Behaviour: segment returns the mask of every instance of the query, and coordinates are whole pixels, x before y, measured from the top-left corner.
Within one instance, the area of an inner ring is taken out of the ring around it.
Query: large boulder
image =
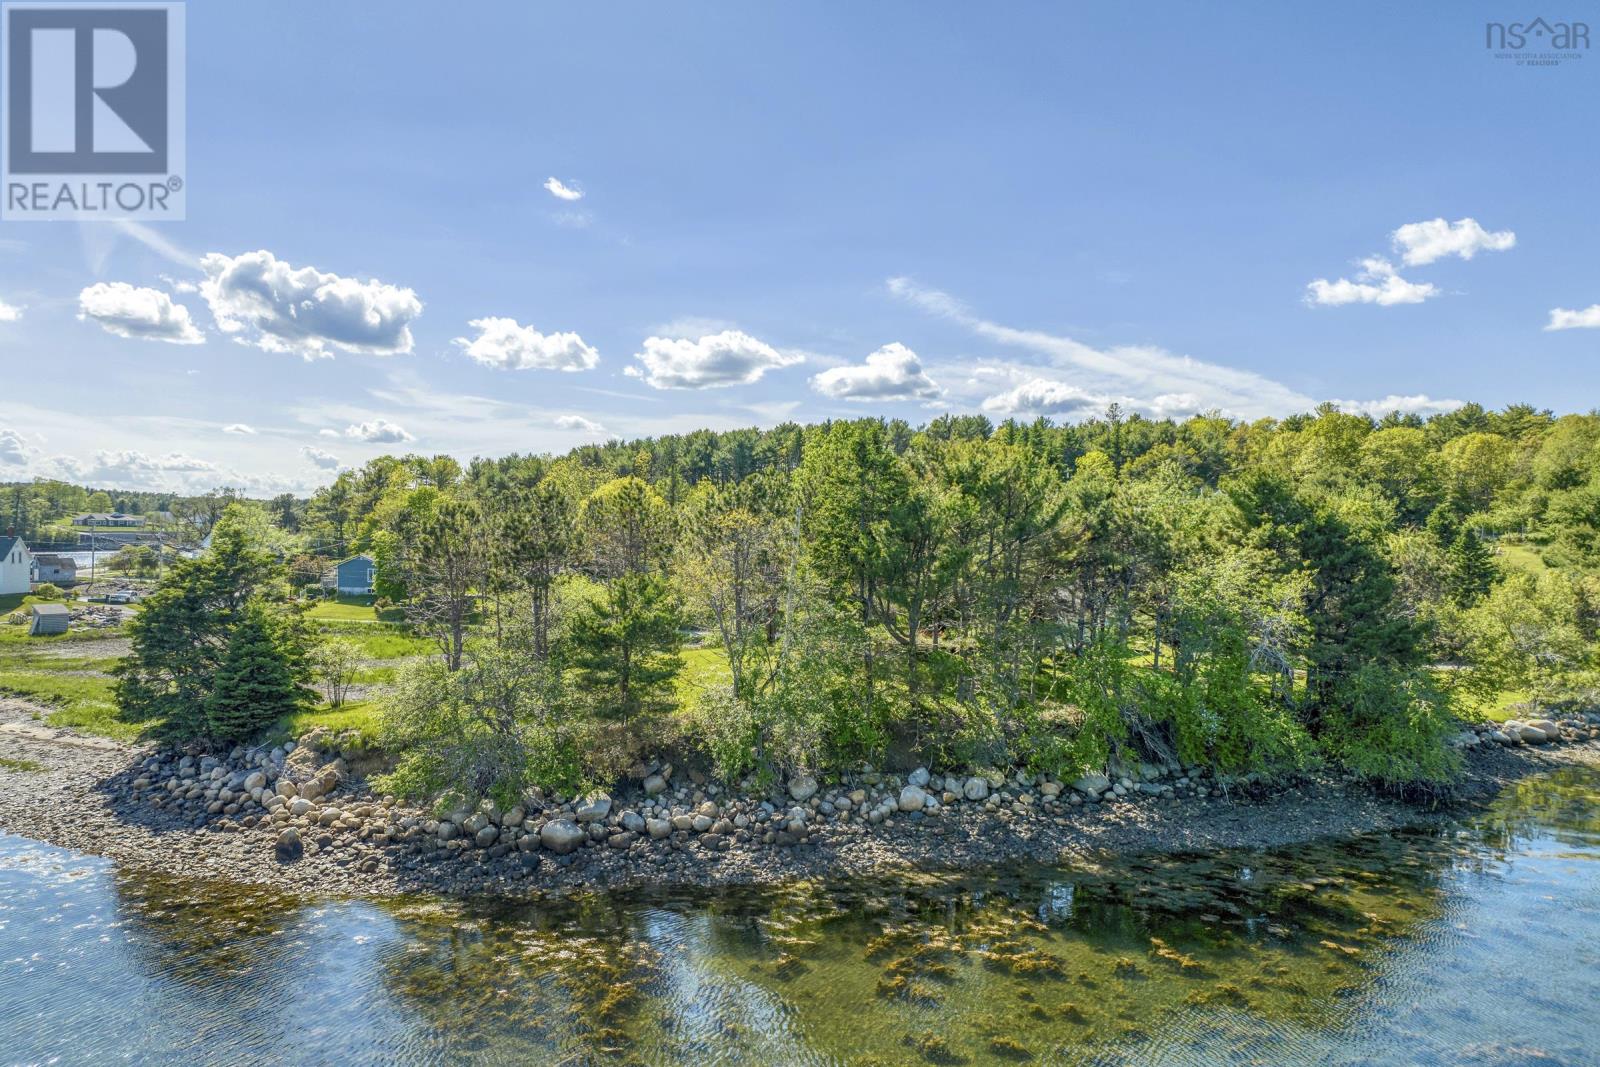
[[[990,787],[986,778],[979,776],[972,776],[965,781],[962,790],[963,796],[970,801],[983,801],[989,796]]]
[[[1072,788],[1085,795],[1097,798],[1112,786],[1110,779],[1105,775],[1097,773],[1090,773],[1081,777],[1072,783]]]
[[[929,784],[931,777],[929,770],[924,767],[918,767],[909,774],[907,780],[910,785],[925,789]]]
[[[790,780],[788,788],[791,797],[797,802],[804,802],[816,794],[818,790],[818,784],[815,778],[809,775],[803,775]]]
[[[926,806],[927,794],[920,786],[908,784],[901,790],[898,801],[899,810],[903,812],[920,811]]]
[[[643,789],[646,796],[654,797],[666,791],[668,787],[666,779],[659,774],[653,774],[646,777],[643,782]]]
[[[545,823],[539,834],[542,845],[551,851],[561,855],[568,854],[578,849],[589,835],[572,820],[558,819]]]
[[[612,805],[612,799],[607,793],[597,791],[586,796],[576,809],[576,817],[579,823],[591,823],[603,821],[609,813]]]
[[[652,839],[660,840],[670,836],[673,831],[672,823],[668,819],[656,818],[647,818],[645,824],[646,831]]]

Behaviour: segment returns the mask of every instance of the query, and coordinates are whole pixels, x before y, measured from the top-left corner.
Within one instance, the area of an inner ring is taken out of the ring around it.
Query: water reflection
[[[593,895],[539,907],[412,901],[382,903],[302,900],[265,890],[149,876],[0,835],[0,1062],[100,1063],[110,1058],[198,1062],[679,1064],[1304,1063],[1596,1063],[1600,1053],[1600,772],[1573,768],[1511,787],[1489,811],[1439,832],[1365,835],[1286,851],[1143,857],[1066,870],[1032,869],[717,894]]]

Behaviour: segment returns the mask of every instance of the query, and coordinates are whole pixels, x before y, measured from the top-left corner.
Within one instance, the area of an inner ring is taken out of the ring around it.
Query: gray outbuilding
[[[29,632],[31,636],[62,634],[68,631],[70,620],[70,612],[65,605],[52,603],[32,604],[32,614]]]

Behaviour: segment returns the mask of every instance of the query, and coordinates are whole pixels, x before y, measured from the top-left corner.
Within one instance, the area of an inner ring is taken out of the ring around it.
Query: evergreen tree
[[[1449,587],[1453,598],[1458,605],[1465,607],[1477,602],[1489,591],[1498,575],[1491,553],[1480,537],[1471,528],[1463,527],[1449,547],[1447,558],[1449,570]]]
[[[681,618],[677,600],[665,580],[655,575],[625,574],[610,583],[604,596],[578,613],[570,629],[571,660],[583,685],[597,692],[602,713],[626,721],[636,715],[657,697],[682,667],[680,633]]]
[[[124,715],[132,721],[158,722],[157,732],[171,738],[186,739],[205,735],[210,727],[206,707],[235,630],[241,624],[251,603],[261,607],[285,603],[287,596],[283,565],[251,543],[243,528],[225,515],[216,528],[211,548],[200,557],[178,561],[129,624],[132,652],[116,669],[116,697]]]
[[[267,727],[309,703],[313,695],[305,684],[309,672],[303,640],[296,626],[272,617],[261,604],[250,604],[229,637],[226,652],[214,677],[213,688],[204,705],[208,735],[220,741],[233,742],[248,740]]]

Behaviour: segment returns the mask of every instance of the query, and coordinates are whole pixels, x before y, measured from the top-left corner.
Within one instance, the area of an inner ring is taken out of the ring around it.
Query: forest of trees
[[[401,760],[397,783],[415,793],[513,791],[533,782],[605,781],[643,754],[673,745],[698,750],[725,775],[778,775],[861,760],[914,759],[950,766],[1021,765],[1068,775],[1117,753],[1207,763],[1225,771],[1294,771],[1329,762],[1390,786],[1436,788],[1454,776],[1457,718],[1514,698],[1548,705],[1592,699],[1600,591],[1600,416],[1467,406],[1443,416],[1372,419],[1325,407],[1305,416],[1247,424],[1212,415],[1160,422],[1118,412],[1075,425],[992,423],[980,416],[938,418],[923,428],[874,419],[614,442],[555,457],[514,455],[462,466],[448,456],[379,457],[302,501],[262,508],[299,583],[330,557],[364,550],[377,559],[379,590],[440,653],[403,673],[383,711],[385,742]],[[231,669],[237,673],[277,622],[256,616]]]

